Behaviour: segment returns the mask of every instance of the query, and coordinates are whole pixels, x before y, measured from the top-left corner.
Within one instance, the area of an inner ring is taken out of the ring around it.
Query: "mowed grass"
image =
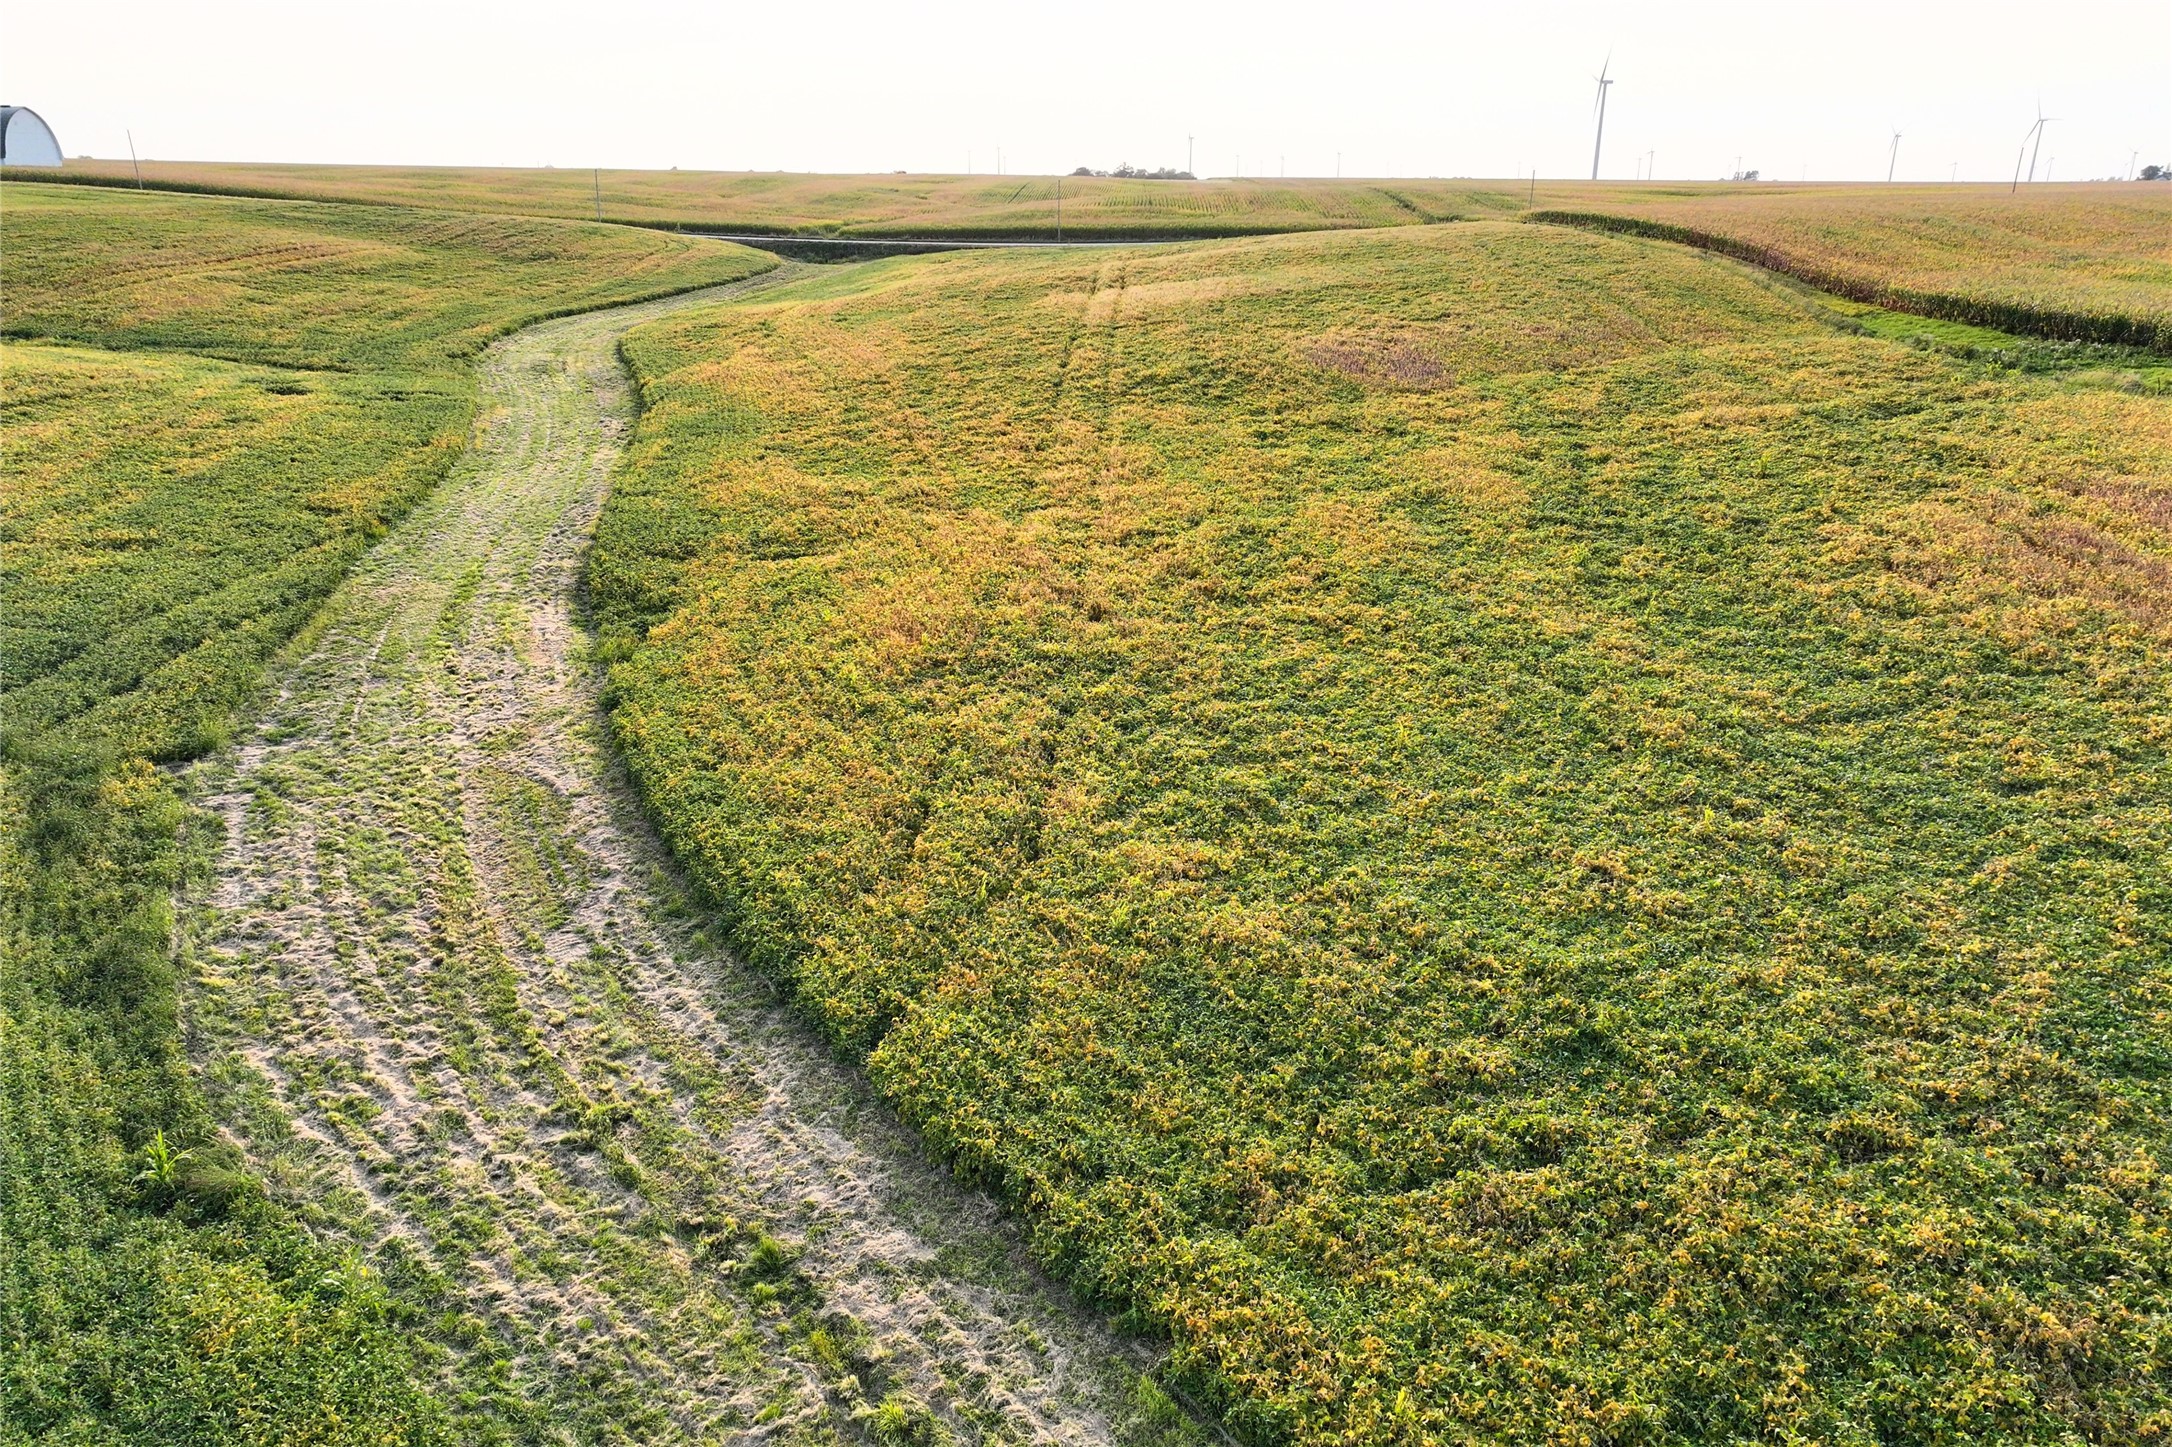
[[[1057,178],[1043,176],[947,175],[818,175],[797,173],[296,165],[198,162],[144,162],[149,184],[226,192],[583,218],[602,217],[646,226],[869,236],[1052,237],[1056,226]],[[1065,176],[1060,184],[1065,238],[1217,236],[1345,227],[1394,226],[1499,214],[1523,203],[1521,187],[1509,182],[1403,179],[1377,181],[1259,178],[1189,182]],[[111,186],[134,183],[127,162],[71,160],[62,176]]]
[[[1096,257],[963,256],[877,265],[635,331],[627,343],[648,409],[590,558],[618,734],[659,821],[748,956],[775,972],[936,1146],[1024,1209],[1041,1251],[1075,1282],[1170,1332],[1190,1383],[1251,1440],[1296,1442],[2137,1442],[2172,1429],[2172,1114],[2172,760],[2172,410],[2164,399],[2009,373],[1827,327],[1787,289],[1691,249],[1548,227],[1478,226],[1269,239]]]
[[[295,634],[375,534],[437,481],[463,445],[476,403],[466,364],[490,338],[544,313],[734,279],[771,263],[739,248],[579,225],[9,185],[0,225],[7,306],[4,491],[0,504],[0,1259],[0,1422],[33,1438],[74,1441],[426,1441],[436,1422],[381,1284],[318,1249],[213,1140],[179,1037],[169,897],[194,860],[193,822],[157,765],[219,745],[271,656]],[[178,1153],[159,1170],[154,1141]]]
[[[1764,186],[1550,188],[1541,194],[1537,216],[1628,229],[1718,249],[1863,301],[1914,313],[2074,340],[2145,346],[2172,354],[2172,187],[2149,183],[1984,187]]]

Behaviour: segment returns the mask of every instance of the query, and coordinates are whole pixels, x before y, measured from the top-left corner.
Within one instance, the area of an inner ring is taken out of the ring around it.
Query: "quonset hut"
[[[63,158],[59,144],[52,130],[36,112],[24,107],[0,106],[0,164],[12,166],[61,166]]]

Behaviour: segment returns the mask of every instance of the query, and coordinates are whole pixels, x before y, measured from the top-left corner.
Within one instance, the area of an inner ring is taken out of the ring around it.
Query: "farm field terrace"
[[[1542,190],[1536,217],[1628,229],[1719,249],[1855,298],[1914,313],[2074,340],[2136,344],[2172,354],[2172,185],[2100,183],[2020,188],[1823,186],[1595,187]]]
[[[733,280],[774,264],[761,254],[719,244],[561,222],[10,185],[5,198],[5,498],[0,500],[0,804],[0,1336],[0,1422],[70,1440],[422,1440],[434,1419],[379,1295],[319,1250],[214,1147],[180,1054],[168,894],[197,857],[186,814],[159,765],[221,744],[270,656],[300,628],[372,538],[438,481],[465,443],[476,404],[469,364],[489,340],[541,315]],[[160,1170],[153,1142],[181,1151]]]
[[[1097,256],[969,255],[877,264],[641,328],[625,342],[647,409],[590,556],[618,736],[663,829],[748,957],[778,975],[934,1144],[1023,1208],[1041,1250],[1075,1282],[1168,1329],[1192,1383],[1252,1439],[1295,1442],[2135,1442],[2172,1428],[2172,1250],[2167,1207],[2172,689],[2172,410],[2113,371],[2027,376],[1834,328],[1790,286],[1688,248],[1559,228],[1482,225],[1261,239]]]

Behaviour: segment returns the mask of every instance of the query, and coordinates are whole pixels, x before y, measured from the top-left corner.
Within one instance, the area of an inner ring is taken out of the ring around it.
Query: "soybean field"
[[[2142,1441],[2167,1422],[2167,1096],[2167,495],[2172,416],[2150,353],[2030,372],[1866,331],[1862,316],[1695,249],[1558,228],[1485,224],[1267,239],[1096,257],[969,256],[886,263],[638,329],[627,341],[645,413],[591,556],[616,731],[653,810],[745,957],[774,973],[938,1150],[1017,1205],[1043,1254],[1093,1295],[1128,1303],[1172,1335],[1187,1384],[1254,1441]]]
[[[818,267],[684,232],[1052,239],[1056,178],[208,164],[80,162],[0,194],[0,1441],[163,1444],[776,1443],[800,1447],[2151,1442],[2172,1424],[2172,364],[2172,204],[2144,185],[1993,188],[1064,178],[1064,235],[1151,245],[934,254]]]

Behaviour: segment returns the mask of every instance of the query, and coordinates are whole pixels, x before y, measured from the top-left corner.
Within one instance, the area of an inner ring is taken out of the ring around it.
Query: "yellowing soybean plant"
[[[2171,758],[2172,410],[2144,353],[2027,374],[1862,333],[1862,319],[1731,262],[1676,246],[1554,227],[1486,223],[1079,256],[983,255],[878,263],[639,329],[625,343],[646,407],[589,562],[617,734],[656,818],[746,957],[771,972],[945,1157],[1010,1200],[1067,1279],[1172,1336],[1180,1382],[1249,1440],[1286,1443],[2147,1441],[2172,1429],[2172,1113]]]

